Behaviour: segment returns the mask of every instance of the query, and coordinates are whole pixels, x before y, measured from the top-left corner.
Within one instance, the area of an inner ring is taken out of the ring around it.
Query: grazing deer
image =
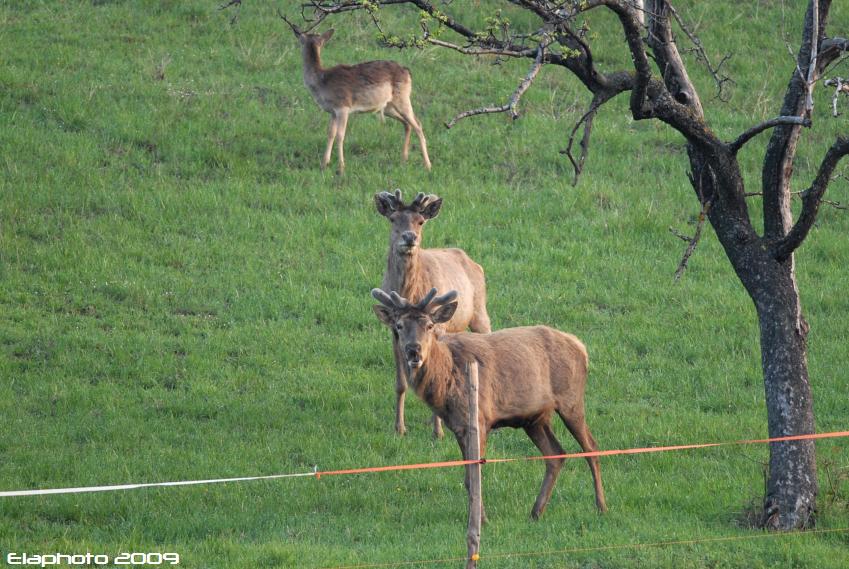
[[[432,289],[420,302],[413,303],[393,292],[388,294],[380,289],[372,289],[372,295],[380,304],[373,307],[377,317],[397,334],[412,388],[444,422],[457,438],[463,457],[467,459],[467,437],[469,405],[464,368],[468,362],[477,361],[480,369],[479,392],[479,424],[481,457],[484,453],[488,432],[501,427],[522,428],[545,456],[565,454],[551,427],[551,415],[556,412],[585,452],[598,451],[597,446],[585,421],[584,395],[588,363],[587,351],[581,341],[576,337],[545,326],[510,328],[488,334],[464,333],[437,335],[436,327],[449,321],[459,307],[457,291],[452,291],[435,299],[436,289]],[[546,459],[546,469],[541,489],[531,512],[531,519],[538,519],[546,507],[564,459]],[[587,457],[594,482],[596,505],[603,513],[606,509],[598,456]],[[467,467],[466,484],[468,489],[469,476]]]
[[[421,243],[424,224],[438,215],[443,200],[435,195],[418,194],[408,206],[403,203],[400,190],[396,190],[394,195],[388,192],[380,192],[374,196],[377,211],[391,222],[391,226],[387,266],[381,287],[386,292],[396,291],[406,298],[416,301],[421,299],[433,287],[444,290],[456,290],[461,292],[461,300],[456,311],[451,319],[440,325],[440,331],[449,332],[465,331],[469,327],[473,332],[488,333],[492,330],[486,307],[486,287],[483,269],[460,249],[421,249]],[[393,333],[393,349],[396,367],[396,433],[403,435],[406,431],[404,417],[404,402],[407,386],[404,360],[398,346],[397,335]],[[443,434],[440,418],[434,415],[434,436],[441,438]]]
[[[426,141],[421,125],[415,116],[410,99],[412,88],[412,81],[409,69],[391,61],[382,60],[366,62],[354,65],[339,65],[325,69],[321,63],[321,49],[334,33],[333,28],[320,35],[302,32],[298,27],[283,17],[298,38],[302,48],[304,82],[318,105],[331,115],[326,149],[320,167],[326,168],[330,161],[334,140],[337,145],[339,174],[344,173],[344,142],[349,114],[367,112],[385,113],[401,122],[405,130],[402,158],[404,162],[408,159],[411,131],[415,130],[421,146],[425,168],[431,170]]]

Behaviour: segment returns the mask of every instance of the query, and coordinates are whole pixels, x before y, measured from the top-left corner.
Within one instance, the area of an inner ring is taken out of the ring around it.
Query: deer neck
[[[395,291],[412,302],[418,302],[426,293],[421,259],[417,248],[411,255],[402,255],[394,252],[392,244],[390,247],[383,289],[388,292]]]
[[[425,364],[410,376],[410,384],[418,396],[435,412],[444,418],[448,413],[448,408],[452,406],[451,402],[455,397],[457,371],[454,365],[451,351],[444,342],[436,341],[432,347]]]
[[[304,46],[302,50],[303,60],[303,72],[305,85],[316,85],[322,72],[324,71],[321,62],[320,50],[314,46]]]

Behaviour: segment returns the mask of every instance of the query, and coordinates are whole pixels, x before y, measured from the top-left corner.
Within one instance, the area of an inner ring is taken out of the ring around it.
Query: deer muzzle
[[[398,243],[398,247],[400,251],[405,253],[409,253],[413,251],[417,245],[417,235],[411,231],[407,231],[402,233],[399,239]]]
[[[421,345],[417,343],[407,344],[404,349],[407,363],[411,369],[417,369],[422,366],[423,362],[421,351]]]

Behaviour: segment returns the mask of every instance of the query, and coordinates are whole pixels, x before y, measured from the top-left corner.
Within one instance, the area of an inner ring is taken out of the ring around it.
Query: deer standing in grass
[[[322,169],[326,168],[330,161],[335,140],[338,153],[338,172],[343,175],[345,169],[344,152],[344,142],[349,115],[353,113],[369,112],[387,114],[401,122],[405,129],[402,158],[406,163],[409,153],[411,131],[415,131],[420,142],[425,168],[431,170],[426,141],[421,125],[414,114],[411,102],[412,81],[409,69],[391,61],[382,60],[366,62],[354,65],[339,65],[325,69],[321,63],[321,49],[334,33],[333,28],[321,34],[305,33],[284,17],[300,42],[302,50],[304,82],[318,105],[331,115],[326,149],[321,164]]]
[[[479,425],[481,456],[484,456],[487,436],[491,430],[506,426],[523,429],[545,457],[565,453],[551,428],[552,413],[557,413],[585,453],[599,450],[585,420],[584,396],[588,363],[587,351],[578,337],[544,326],[510,328],[487,334],[462,333],[438,335],[435,329],[451,319],[459,305],[457,291],[435,298],[435,288],[417,303],[412,303],[395,292],[387,293],[380,289],[372,289],[372,295],[380,304],[373,306],[377,317],[395,332],[409,373],[410,385],[456,436],[464,459],[467,459],[467,437],[469,406],[465,367],[468,362],[477,361],[479,368]],[[546,459],[546,469],[541,489],[531,512],[531,519],[538,519],[545,509],[565,459]],[[602,513],[606,508],[598,456],[591,456],[587,458],[594,484],[596,505]],[[467,467],[465,487],[469,488],[469,472]]]
[[[439,326],[439,332],[459,332],[470,328],[473,332],[488,333],[492,330],[486,307],[486,287],[483,269],[461,249],[422,249],[421,243],[424,224],[438,215],[443,201],[437,195],[419,193],[410,204],[404,204],[400,189],[393,194],[383,191],[374,196],[377,212],[389,219],[391,226],[387,266],[381,287],[387,293],[395,291],[409,299],[418,301],[432,288],[461,291],[462,295],[458,308],[450,319]],[[397,334],[393,333],[393,351],[396,367],[396,432],[401,435],[405,434],[404,405],[407,382],[403,355],[399,349]],[[433,415],[434,436],[441,438],[443,433],[439,416]]]

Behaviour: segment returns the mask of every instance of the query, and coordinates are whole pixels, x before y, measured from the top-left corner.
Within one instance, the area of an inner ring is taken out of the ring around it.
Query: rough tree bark
[[[631,114],[635,120],[658,119],[680,132],[686,140],[693,189],[733,268],[751,298],[758,314],[769,437],[814,433],[813,399],[808,375],[806,339],[808,328],[802,315],[793,256],[814,223],[834,168],[849,151],[849,139],[838,138],[828,151],[810,188],[802,193],[802,210],[795,223],[790,208],[790,185],[794,160],[802,126],[811,126],[811,91],[828,66],[849,48],[849,41],[838,38],[824,39],[832,0],[811,0],[808,5],[797,60],[778,117],[750,128],[731,142],[725,142],[706,125],[701,101],[677,49],[671,21],[683,22],[668,0],[577,0],[569,2],[542,0],[505,0],[537,16],[539,27],[519,33],[495,17],[486,30],[473,30],[448,13],[453,5],[425,0],[374,0],[365,4],[359,0],[305,1],[305,13],[317,18],[367,8],[379,30],[379,6],[408,5],[428,16],[422,19],[423,34],[415,40],[386,40],[397,47],[430,43],[471,55],[489,54],[535,60],[527,83],[507,104],[494,109],[515,113],[519,98],[530,85],[540,64],[559,66],[571,72],[592,93],[592,103],[572,131],[566,152],[575,168],[576,180],[587,156],[593,120],[600,107],[619,94],[629,92]],[[769,472],[761,525],[769,529],[786,530],[809,527],[815,522],[817,483],[814,444],[806,441],[771,444]],[[605,73],[596,67],[589,36],[583,33],[578,21],[585,12],[604,8],[616,14],[633,63],[633,69]],[[759,235],[751,218],[737,154],[750,139],[773,128],[762,170],[763,235]],[[695,46],[720,90],[724,81],[708,61],[700,43]],[[581,158],[571,156],[572,142],[582,124]],[[435,37],[443,32],[458,38],[463,45]],[[469,111],[458,116],[453,122],[478,113]],[[697,41],[689,30],[683,28],[688,37]],[[660,76],[652,73],[652,61]]]

